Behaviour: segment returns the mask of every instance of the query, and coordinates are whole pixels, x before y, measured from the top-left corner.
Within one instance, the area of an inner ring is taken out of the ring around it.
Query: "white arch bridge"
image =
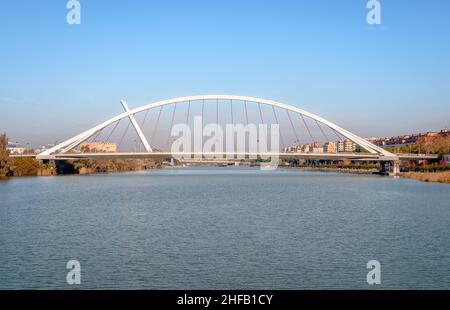
[[[227,95],[201,95],[184,97],[160,101],[132,109],[123,101],[121,101],[124,112],[113,117],[37,155],[36,159],[49,160],[89,159],[142,158],[166,158],[170,157],[185,158],[211,157],[222,159],[260,157],[297,158],[335,160],[364,160],[391,163],[394,169],[398,169],[397,163],[401,159],[431,159],[429,155],[404,154],[400,155],[394,154],[339,126],[321,117],[291,105],[271,100],[245,96]],[[277,124],[279,128],[279,139],[281,143],[279,148],[268,151],[232,150],[212,152],[170,151],[169,147],[173,141],[171,130],[175,124],[183,123],[190,127],[195,116],[201,116],[202,128],[204,123],[251,124]],[[336,141],[351,141],[358,151],[354,147],[350,150],[329,149],[325,151],[319,151],[321,144],[336,146]],[[111,149],[92,150],[94,145],[115,146]]]

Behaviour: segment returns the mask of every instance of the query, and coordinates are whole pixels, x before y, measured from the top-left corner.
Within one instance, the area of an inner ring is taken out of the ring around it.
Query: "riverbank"
[[[282,168],[290,168],[299,169],[307,171],[331,172],[345,173],[352,174],[374,174],[378,173],[378,170],[373,168],[369,169],[361,168],[360,169],[354,168],[347,168],[317,167],[291,167],[287,166]]]
[[[322,167],[324,168],[319,167],[313,168],[315,167],[300,167],[303,169],[307,170],[311,170],[325,172],[337,172],[342,173],[361,174],[374,174],[378,173],[378,169],[367,169],[347,168],[334,168]]]
[[[406,178],[412,179],[424,182],[433,182],[450,184],[450,171],[445,171],[441,172],[407,172],[401,173],[401,177]]]
[[[68,175],[80,175],[102,173],[135,171],[161,168],[163,165],[161,161],[149,159],[127,159],[105,160],[75,160],[53,161],[44,162],[33,158],[14,158],[10,169],[8,173],[5,177],[20,177],[45,176]]]
[[[83,175],[90,174],[135,171],[153,169],[159,169],[165,167],[161,161],[157,161],[150,159],[138,159],[96,160],[72,160],[44,163],[35,159],[29,158],[16,158],[13,162],[13,168],[11,176],[17,177],[24,176],[49,176],[73,174]],[[365,174],[370,175],[379,173],[378,169],[371,167],[363,167],[359,168],[353,167],[344,167],[294,166],[282,166],[282,168],[298,169],[307,171],[345,173],[350,174]],[[450,184],[450,171],[438,171],[434,172],[402,172],[399,177],[411,179],[423,182],[433,182]],[[172,168],[178,167],[174,165]]]
[[[82,175],[99,173],[122,172],[145,170],[161,168],[161,162],[150,159],[116,159],[114,160],[84,160],[68,161],[64,163],[66,165],[63,167],[58,167],[57,165],[58,174],[78,174]]]
[[[450,171],[443,171],[439,172],[402,172],[399,177],[405,178],[412,179],[423,182],[428,182],[443,183],[450,184]],[[341,173],[358,174],[377,174],[379,170],[375,169],[367,169],[345,168],[341,168],[319,167],[287,167],[292,168],[301,169],[307,171],[333,172]]]

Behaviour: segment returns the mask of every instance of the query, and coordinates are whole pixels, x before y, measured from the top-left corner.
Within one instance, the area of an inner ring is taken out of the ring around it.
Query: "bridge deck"
[[[365,153],[288,153],[284,152],[278,153],[182,153],[160,152],[141,152],[137,153],[131,152],[126,152],[122,153],[62,153],[46,156],[40,156],[31,154],[19,155],[11,155],[11,157],[35,157],[39,159],[52,159],[57,160],[80,159],[143,159],[147,158],[154,159],[164,159],[173,157],[179,159],[183,158],[188,159],[222,159],[226,160],[249,159],[276,157],[287,159],[308,159],[331,160],[349,160],[372,161],[387,161],[396,160],[396,158],[389,158],[375,154]],[[436,159],[438,155],[422,154],[396,154],[400,160],[425,160]]]

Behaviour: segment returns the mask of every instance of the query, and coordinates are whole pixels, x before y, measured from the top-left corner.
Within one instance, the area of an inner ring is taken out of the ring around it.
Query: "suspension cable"
[[[92,142],[96,142],[97,139],[102,132],[104,128],[100,129],[102,130],[99,130],[92,141]]]
[[[131,121],[129,120],[128,126],[127,126],[125,131],[121,138],[117,147],[118,149],[122,143],[123,140],[126,135],[131,124]]]
[[[219,107],[218,98],[216,98],[216,123],[218,126],[219,111]]]
[[[144,126],[145,122],[146,122],[147,116],[149,112],[149,110],[146,110],[146,112],[144,116],[143,122],[142,122],[141,127],[143,130]]]
[[[218,142],[218,138],[219,124],[219,105],[218,98],[216,98],[216,130],[215,134],[216,138],[216,142]],[[217,147],[214,148],[217,149]]]
[[[204,120],[203,122],[204,112],[204,105],[205,101],[206,100],[202,99],[201,114],[202,125],[202,129],[203,131],[203,126]]]
[[[186,113],[186,126],[190,128],[189,123],[190,110],[191,104],[191,100],[188,100],[188,107]],[[186,146],[189,142],[190,143],[192,142],[188,141],[188,137],[186,135],[185,137],[185,146],[183,146],[183,151],[185,151]]]
[[[298,138],[298,136],[294,126],[290,115],[289,110],[286,109],[286,112],[288,116],[290,123],[295,135],[297,143],[299,144],[300,142]]]
[[[109,134],[106,140],[106,141],[110,141],[109,140],[111,137],[113,133],[119,124],[121,120],[120,118],[116,123],[112,130]]]
[[[336,132],[337,131],[331,128],[333,132],[334,132],[338,139],[339,140],[341,140],[343,138]]]
[[[246,120],[246,125],[248,125],[248,116],[247,105],[247,101],[244,101],[245,114]]]
[[[154,128],[150,142],[150,144],[154,144],[153,143],[157,130],[160,119],[161,113],[163,109],[164,106],[162,105],[161,104],[157,118],[157,120],[155,124]]]
[[[168,146],[170,140],[172,127],[173,127],[174,119],[177,106],[177,105],[176,101],[174,104],[174,108],[172,113],[171,124],[169,130],[167,139],[166,144],[166,148],[167,150]]]
[[[91,136],[90,139],[90,143],[95,142],[95,140],[98,136],[100,134],[101,130],[98,131],[94,134],[96,135]]]
[[[306,122],[302,114],[300,114],[300,115],[307,130],[309,134],[309,136],[310,136],[313,143],[315,142],[314,139],[314,138],[311,133],[309,127],[308,127]]]
[[[204,113],[204,105],[205,101],[206,100],[202,99],[202,103],[201,116],[201,128],[202,132],[201,139],[201,151],[202,151],[201,153],[203,154],[203,132],[204,128],[203,130],[204,120],[203,121]]]
[[[234,126],[233,110],[233,101],[234,100],[230,99],[231,111],[231,122]]]
[[[188,104],[188,106],[186,118],[186,123],[188,127],[189,124],[189,120],[190,108],[191,102],[189,99]]]
[[[323,135],[327,141],[328,142],[330,141],[328,137],[325,133],[324,131],[317,120],[315,120],[315,122],[319,128]]]
[[[259,113],[260,115],[261,123],[263,124],[264,123],[263,118],[263,116],[261,108],[261,104],[258,102]]]
[[[279,124],[278,118],[274,107],[272,104],[272,109],[275,117],[276,123],[279,125],[277,126],[281,126]],[[285,145],[284,142],[283,136],[282,135],[281,130],[279,131],[280,139],[283,147]]]

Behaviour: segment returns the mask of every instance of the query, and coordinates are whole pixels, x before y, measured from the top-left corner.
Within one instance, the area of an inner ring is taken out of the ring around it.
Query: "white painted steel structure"
[[[195,96],[182,97],[160,101],[146,105],[130,110],[125,102],[121,101],[122,106],[126,111],[104,122],[69,139],[37,155],[37,159],[53,159],[58,157],[54,155],[64,156],[69,151],[73,149],[106,127],[122,119],[129,118],[139,137],[147,152],[152,154],[152,149],[139,126],[134,117],[135,114],[155,108],[178,103],[205,100],[231,100],[255,103],[267,105],[294,112],[310,118],[327,126],[341,135],[367,150],[372,156],[376,154],[379,159],[393,161],[398,160],[398,156],[383,149],[369,142],[363,138],[342,128],[335,124],[325,119],[314,114],[293,106],[272,100],[245,96],[227,95],[201,95]]]

